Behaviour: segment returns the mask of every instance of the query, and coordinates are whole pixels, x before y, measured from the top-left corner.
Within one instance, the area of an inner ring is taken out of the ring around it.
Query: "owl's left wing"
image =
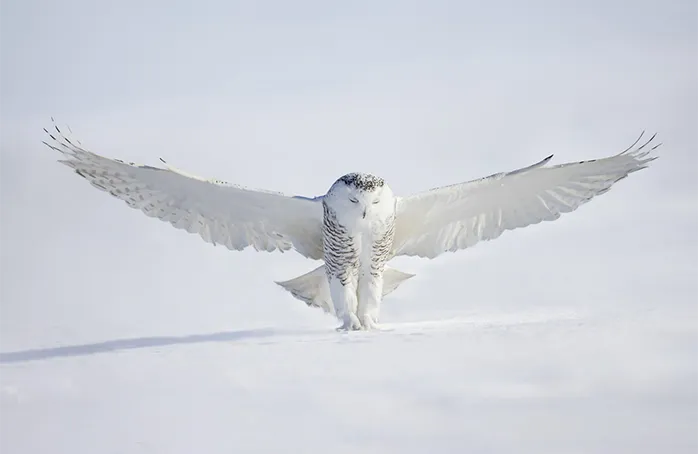
[[[214,244],[221,244],[232,250],[241,250],[251,246],[257,250],[270,251],[279,250],[283,252],[292,248],[308,258],[322,259],[322,209],[321,198],[309,198],[241,187],[217,180],[197,177],[171,167],[161,168],[125,162],[104,157],[85,149],[77,142],[66,137],[56,126],[55,131],[47,132],[52,140],[44,142],[47,146],[62,153],[66,159],[59,161],[71,168],[95,187],[125,202],[130,207],[138,209],[148,216],[170,223],[173,227],[197,234],[205,241]]]
[[[479,242],[497,238],[505,231],[560,218],[561,214],[573,211],[593,198],[608,191],[613,184],[634,172],[647,167],[648,163],[656,158],[648,155],[660,145],[650,145],[655,136],[639,147],[634,148],[639,142],[641,135],[633,145],[619,154],[606,158],[544,167],[552,155],[533,165],[510,172],[496,174],[480,179],[435,189],[398,199],[393,255],[419,256],[433,258],[445,252],[468,248]]]

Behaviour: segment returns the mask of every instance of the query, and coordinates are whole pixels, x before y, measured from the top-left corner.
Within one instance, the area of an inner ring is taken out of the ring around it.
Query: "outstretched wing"
[[[499,173],[480,179],[435,189],[403,198],[398,200],[393,254],[433,258],[444,252],[468,248],[479,242],[497,238],[505,231],[559,218],[561,214],[573,211],[596,196],[607,192],[611,186],[631,173],[645,168],[655,158],[648,155],[660,145],[650,145],[655,136],[636,149],[642,133],[632,146],[617,155],[606,158],[544,167],[552,155],[533,165],[507,173]]]
[[[78,141],[70,140],[54,125],[55,133],[45,130],[52,140],[44,142],[47,146],[64,154],[68,158],[58,161],[72,168],[94,186],[126,202],[130,207],[139,209],[147,215],[168,222],[176,228],[200,235],[206,242],[223,245],[232,250],[241,250],[249,246],[265,251],[285,251],[294,248],[302,255],[314,259],[322,259],[322,211],[321,198],[294,197],[267,191],[248,189],[216,180],[207,180],[187,174],[171,167],[164,169],[109,159],[83,149]]]

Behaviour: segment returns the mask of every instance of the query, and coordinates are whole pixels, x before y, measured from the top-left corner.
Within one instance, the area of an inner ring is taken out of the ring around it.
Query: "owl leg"
[[[358,291],[359,298],[357,315],[364,329],[375,329],[379,327],[380,306],[382,301],[383,281],[382,275],[376,276],[369,273],[361,277],[358,284],[359,292]]]
[[[356,287],[353,282],[347,282],[345,286],[340,279],[333,277],[330,280],[330,291],[337,318],[343,323],[338,329],[342,331],[355,330],[361,329],[361,324],[356,314],[357,308],[357,302]]]

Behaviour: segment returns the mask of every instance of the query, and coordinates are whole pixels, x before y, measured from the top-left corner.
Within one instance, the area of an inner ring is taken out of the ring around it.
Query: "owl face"
[[[377,221],[383,221],[394,213],[394,196],[390,188],[381,178],[367,174],[351,173],[342,177],[335,182],[326,196],[326,201],[335,212],[342,223],[346,225],[355,223],[359,224]]]

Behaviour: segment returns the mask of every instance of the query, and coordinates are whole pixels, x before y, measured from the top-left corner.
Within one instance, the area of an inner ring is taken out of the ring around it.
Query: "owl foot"
[[[378,317],[373,315],[372,315],[367,314],[362,317],[362,326],[364,330],[369,330],[380,329],[380,325],[378,322]]]
[[[352,331],[361,330],[362,326],[359,320],[355,314],[351,313],[343,317],[343,324],[339,327],[335,329],[338,331]]]

